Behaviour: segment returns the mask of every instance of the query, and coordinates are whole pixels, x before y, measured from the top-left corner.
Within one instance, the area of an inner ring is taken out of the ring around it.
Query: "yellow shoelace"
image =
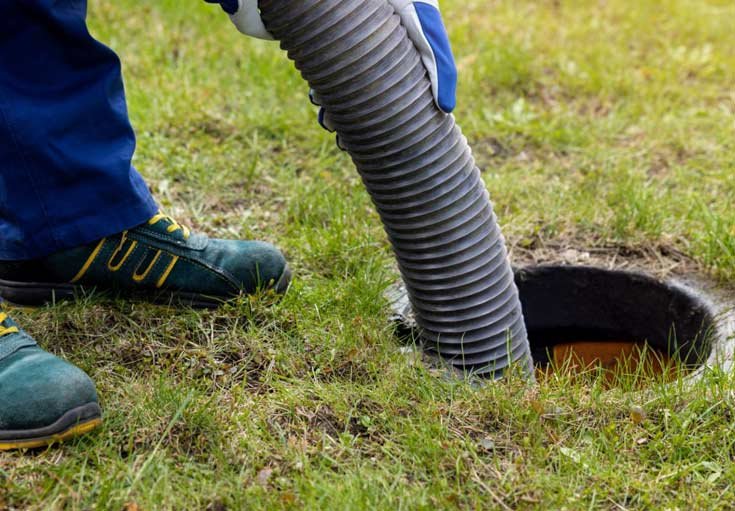
[[[188,239],[190,235],[190,229],[187,227],[182,225],[177,222],[170,216],[163,213],[159,211],[156,215],[155,215],[148,221],[149,225],[154,225],[161,221],[166,221],[171,224],[167,227],[167,232],[172,233],[181,230],[183,233],[185,239]]]
[[[6,313],[0,313],[0,337],[14,333],[18,333],[19,329],[15,326],[9,327],[5,327],[1,324],[6,321],[8,317]]]

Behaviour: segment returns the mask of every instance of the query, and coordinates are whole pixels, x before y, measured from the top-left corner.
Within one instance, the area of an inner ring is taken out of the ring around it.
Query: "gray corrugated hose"
[[[532,376],[532,363],[521,307],[504,241],[469,146],[452,116],[443,114],[434,104],[430,83],[418,53],[387,0],[260,0],[261,15],[268,30],[278,39],[318,97],[343,146],[349,152],[380,215],[395,252],[426,347],[465,371],[499,378],[511,363],[517,363]]]

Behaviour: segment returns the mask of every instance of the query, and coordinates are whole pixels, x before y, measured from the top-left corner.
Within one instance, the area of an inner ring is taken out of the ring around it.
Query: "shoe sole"
[[[63,442],[90,432],[102,425],[101,409],[97,403],[89,403],[66,413],[52,425],[42,428],[23,431],[0,431],[0,451],[4,451],[24,449],[33,449]]]
[[[102,291],[93,287],[89,288],[72,284],[21,282],[0,280],[0,296],[11,305],[35,307],[51,304],[61,301],[70,301],[89,294],[94,291],[100,294],[128,298],[144,302],[151,302],[161,305],[178,304],[194,308],[211,309],[220,307],[235,297],[224,298],[196,293],[182,292],[160,291],[151,295],[151,291]],[[276,293],[281,295],[286,293],[290,285],[292,274],[290,269],[287,265],[275,285],[266,289],[271,289]]]

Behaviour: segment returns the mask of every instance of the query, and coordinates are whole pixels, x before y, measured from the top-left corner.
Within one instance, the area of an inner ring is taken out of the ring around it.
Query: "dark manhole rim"
[[[596,267],[546,264],[516,268],[515,279],[519,290],[533,355],[536,362],[542,364],[548,360],[546,356],[554,338],[558,341],[624,339],[647,341],[653,347],[671,356],[678,357],[691,371],[690,378],[700,375],[705,367],[731,368],[734,350],[732,340],[735,323],[731,304],[705,281],[692,278],[659,279],[642,271],[619,270]],[[387,291],[400,337],[416,339],[417,330],[404,285],[400,282]]]

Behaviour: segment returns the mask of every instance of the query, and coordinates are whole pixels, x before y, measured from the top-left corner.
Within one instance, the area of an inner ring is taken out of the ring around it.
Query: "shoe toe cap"
[[[257,246],[253,249],[256,254],[256,268],[253,270],[257,277],[257,283],[260,288],[270,288],[276,286],[287,270],[287,261],[279,249],[269,243],[261,242],[253,242]]]
[[[256,241],[237,241],[228,243],[230,255],[229,271],[238,280],[241,287],[245,292],[251,293],[257,290],[274,289],[279,292],[286,291],[290,278],[290,272],[285,258],[279,249],[269,243]]]

